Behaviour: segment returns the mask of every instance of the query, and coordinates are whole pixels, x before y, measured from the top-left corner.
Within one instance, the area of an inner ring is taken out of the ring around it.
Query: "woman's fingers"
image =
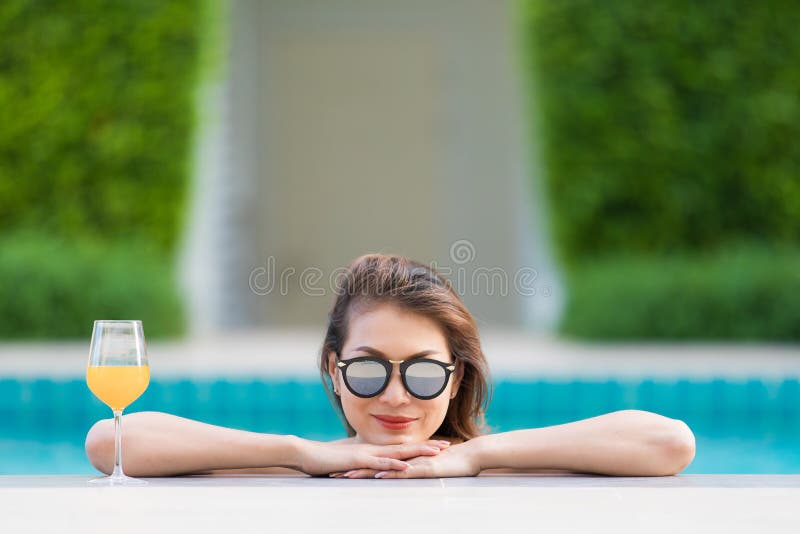
[[[429,456],[437,454],[449,446],[449,442],[433,440],[429,440],[425,442],[396,445],[384,446],[377,449],[374,454],[399,459],[405,459],[420,456]]]
[[[402,460],[393,458],[376,456],[372,456],[363,464],[365,468],[373,469],[377,471],[386,470],[404,470],[409,468],[410,464]]]
[[[348,471],[331,473],[328,476],[331,478],[369,478],[373,476],[379,471],[375,469],[353,469]]]
[[[395,470],[363,469],[354,469],[344,472],[333,473],[329,476],[336,478],[351,478],[349,479],[362,478],[395,479],[420,478],[433,476],[431,467],[427,461],[422,464],[409,464],[407,469],[401,470]]]
[[[343,478],[349,478],[353,479],[358,478],[372,478],[380,471],[373,469],[356,469],[347,472],[342,475]]]
[[[425,442],[396,445],[370,446],[366,450],[367,454],[357,456],[349,462],[350,471],[342,471],[341,467],[336,471],[329,473],[330,478],[358,478],[371,477],[381,471],[404,471],[411,465],[404,460],[420,457],[434,457],[451,444],[447,441],[433,440],[426,440]]]
[[[372,477],[379,479],[397,479],[420,478],[430,477],[433,476],[430,467],[422,464],[412,464],[409,469],[403,471],[389,470],[376,472]]]

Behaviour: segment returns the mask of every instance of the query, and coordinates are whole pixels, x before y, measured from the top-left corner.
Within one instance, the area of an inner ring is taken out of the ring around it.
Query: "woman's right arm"
[[[434,455],[447,445],[431,441],[421,443],[390,446],[381,446],[315,442],[288,435],[264,434],[216,426],[160,412],[138,412],[122,416],[122,447],[123,469],[128,476],[149,477],[207,473],[223,470],[237,469],[241,472],[264,472],[264,467],[283,467],[312,474],[325,474],[336,471],[375,466],[381,469],[406,469],[408,464],[400,460],[423,455]],[[87,456],[94,467],[107,474],[113,470],[114,442],[114,419],[105,419],[97,422],[88,432],[85,445]]]
[[[160,412],[138,412],[122,416],[122,459],[124,472],[131,476],[168,476],[209,471],[215,469],[227,469],[272,466],[295,467],[298,437],[290,436],[262,434],[216,426]],[[113,470],[114,444],[114,419],[103,419],[94,424],[87,434],[85,447],[88,458],[94,467],[107,474]]]

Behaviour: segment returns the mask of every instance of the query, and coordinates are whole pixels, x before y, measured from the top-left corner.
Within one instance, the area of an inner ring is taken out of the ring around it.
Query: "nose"
[[[379,400],[391,406],[398,406],[410,403],[410,397],[403,384],[400,374],[394,366],[390,378],[389,383],[384,391],[380,395]]]

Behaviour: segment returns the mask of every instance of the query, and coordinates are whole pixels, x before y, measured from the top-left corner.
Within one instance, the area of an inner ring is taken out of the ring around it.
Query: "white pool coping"
[[[689,344],[619,343],[595,344],[581,343],[523,332],[490,329],[482,332],[483,346],[494,377],[521,377],[587,379],[611,377],[621,379],[642,377],[746,380],[754,378],[773,379],[800,379],[800,345],[693,343]],[[269,331],[242,332],[219,336],[199,337],[172,342],[164,341],[150,343],[148,347],[152,376],[157,377],[265,377],[285,376],[313,378],[317,376],[316,359],[322,342],[322,332],[315,329],[285,329]],[[75,378],[84,376],[89,342],[88,338],[84,341],[0,343],[0,377],[48,377]]]
[[[686,475],[658,478],[622,478],[564,475],[486,475],[474,478],[403,480],[349,480],[268,475],[209,476],[150,479],[147,487],[94,488],[87,485],[88,476],[67,475],[0,476],[3,532],[106,532],[110,533],[177,532],[209,533],[230,532],[367,532],[371,533],[480,532],[694,533],[799,532],[800,475]]]

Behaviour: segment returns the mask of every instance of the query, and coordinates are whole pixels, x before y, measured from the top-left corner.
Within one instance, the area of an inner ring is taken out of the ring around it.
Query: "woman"
[[[555,470],[613,475],[646,476],[676,475],[694,458],[694,436],[685,423],[649,412],[625,410],[562,425],[492,434],[485,432],[483,417],[488,395],[488,367],[481,348],[475,321],[448,282],[426,266],[402,257],[376,254],[356,258],[341,278],[319,361],[321,378],[350,437],[336,442],[316,442],[292,436],[261,434],[214,426],[158,412],[141,412],[124,416],[124,470],[131,476],[163,476],[196,473],[259,473],[294,472],[352,478],[393,478],[474,476],[486,470],[521,471]],[[87,434],[86,453],[94,466],[107,474],[113,469],[113,423],[111,419],[97,422]]]

